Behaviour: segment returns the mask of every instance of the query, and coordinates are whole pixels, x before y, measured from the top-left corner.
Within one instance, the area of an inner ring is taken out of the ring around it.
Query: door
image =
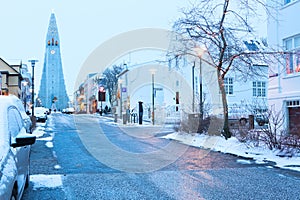
[[[300,107],[289,107],[288,109],[289,125],[289,130],[291,134],[294,134],[300,136]]]

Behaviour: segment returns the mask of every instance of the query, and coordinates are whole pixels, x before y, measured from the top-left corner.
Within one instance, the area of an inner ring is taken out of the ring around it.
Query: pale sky
[[[0,44],[0,57],[8,61],[14,59],[18,59],[29,65],[28,60],[34,58],[40,61],[36,64],[35,73],[35,79],[36,93],[38,93],[43,65],[44,59],[46,34],[52,9],[56,17],[61,45],[61,49],[63,69],[67,91],[70,96],[73,93],[75,80],[82,65],[92,51],[105,41],[121,33],[141,28],[160,28],[171,29],[173,23],[180,15],[180,8],[188,6],[190,1],[186,0],[117,0],[104,1],[100,0],[75,1],[49,0],[33,0],[19,1],[14,0],[1,2],[0,23],[1,23]]]

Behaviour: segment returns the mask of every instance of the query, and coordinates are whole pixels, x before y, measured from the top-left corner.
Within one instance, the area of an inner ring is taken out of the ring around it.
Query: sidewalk
[[[168,139],[175,140],[188,145],[200,148],[211,149],[209,150],[225,153],[234,155],[246,158],[255,160],[256,164],[260,164],[268,162],[273,162],[277,163],[274,166],[279,168],[292,170],[300,172],[300,156],[299,154],[292,157],[282,157],[278,156],[280,150],[270,150],[266,147],[262,146],[255,147],[248,144],[239,142],[237,138],[233,137],[229,138],[230,139],[225,140],[225,138],[220,136],[210,136],[203,134],[195,134],[181,133],[175,132],[162,138]]]

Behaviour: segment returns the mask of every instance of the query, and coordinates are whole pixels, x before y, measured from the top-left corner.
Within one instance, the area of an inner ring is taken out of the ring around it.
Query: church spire
[[[39,93],[39,97],[44,107],[50,108],[58,110],[62,110],[68,106],[69,99],[66,91],[64,78],[61,58],[60,45],[58,30],[55,15],[52,11],[50,18],[49,25],[46,37],[46,45],[43,70],[40,88]]]
[[[47,40],[47,44],[50,45],[58,45],[59,43],[59,39],[58,30],[56,22],[55,14],[52,11],[50,19],[49,24],[46,40]]]

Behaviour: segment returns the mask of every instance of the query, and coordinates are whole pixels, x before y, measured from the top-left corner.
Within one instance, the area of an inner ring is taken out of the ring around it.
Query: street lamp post
[[[200,77],[199,78],[200,86],[199,91],[200,89],[200,119],[203,119],[203,94],[202,96],[203,91],[202,84],[203,86],[202,75],[202,60],[200,55],[199,59],[200,57],[200,66],[199,73]]]
[[[196,54],[199,59],[199,82],[200,104],[199,102],[200,112],[199,120],[198,131],[196,131],[200,133],[203,129],[202,130],[203,113],[203,86],[202,69],[202,58],[205,52],[206,52],[206,48],[204,47],[197,47],[193,50],[195,50]]]
[[[155,122],[155,113],[154,109],[155,110],[154,108],[155,102],[154,103],[155,99],[154,100],[155,95],[154,80],[155,71],[156,71],[155,69],[151,69],[150,71],[152,76],[152,123],[154,126]]]
[[[29,63],[30,61],[32,68],[32,118],[34,115],[34,71],[35,63],[39,61],[37,60],[28,60]]]
[[[123,107],[122,103],[123,97],[122,92],[123,94],[122,87],[123,87],[122,84],[122,80],[121,79],[119,80],[120,86],[120,119],[122,119],[122,105]]]
[[[195,50],[197,56],[198,56],[200,64],[199,69],[200,67],[199,72],[199,81],[200,103],[199,102],[200,108],[200,118],[202,121],[203,117],[203,88],[202,71],[202,57],[206,51],[206,48],[204,47],[196,47]]]
[[[192,68],[192,88],[193,92],[192,99],[192,111],[194,114],[194,110],[195,104],[194,106],[195,102],[195,82],[194,84],[195,80],[194,81],[195,77],[195,74],[194,76],[195,68],[195,61]]]
[[[152,73],[152,118],[153,126],[155,124],[154,119],[155,119],[154,108],[154,73]]]

